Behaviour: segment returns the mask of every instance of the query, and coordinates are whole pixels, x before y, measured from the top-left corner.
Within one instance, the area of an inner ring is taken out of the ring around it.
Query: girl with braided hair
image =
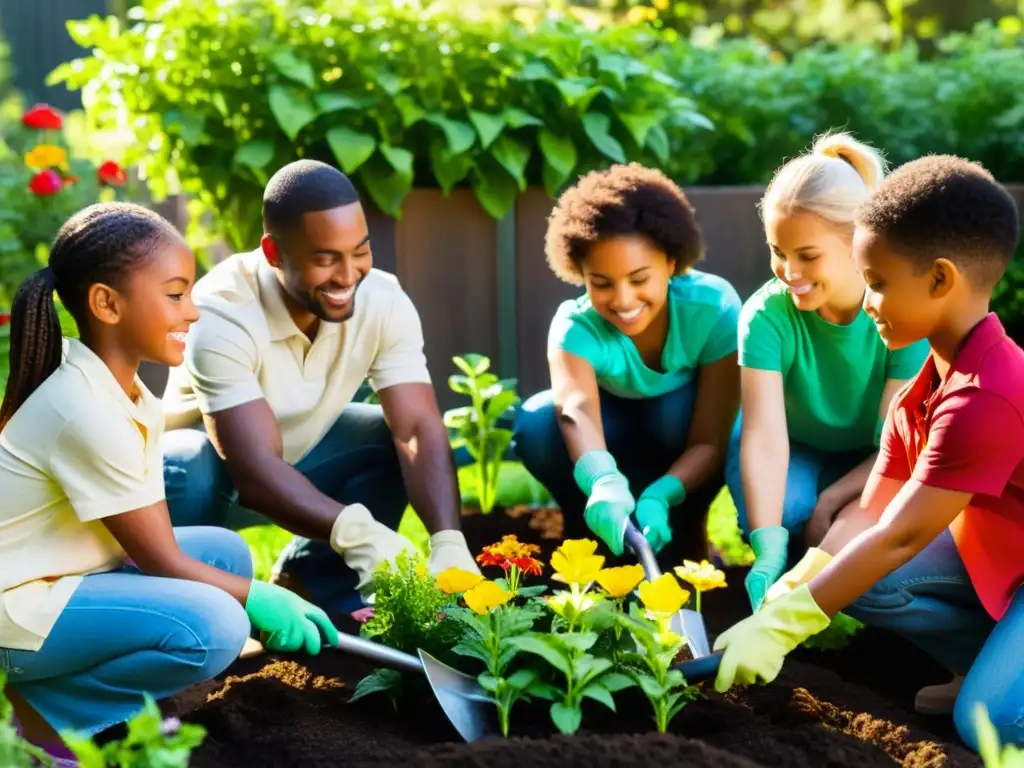
[[[15,295],[11,323],[11,374],[0,412],[0,601],[0,665],[7,670],[15,710],[26,738],[42,747],[62,766],[77,765],[57,734],[69,728],[89,736],[128,719],[142,707],[144,692],[158,699],[219,674],[238,654],[253,627],[269,634],[264,644],[276,650],[320,652],[322,634],[334,644],[338,633],[322,611],[283,588],[253,579],[249,549],[236,533],[216,528],[172,528],[166,508],[160,443],[164,420],[160,403],[136,375],[142,360],[173,366],[182,364],[186,334],[199,315],[189,296],[195,277],[195,259],[177,231],[157,214],[131,203],[106,203],[88,207],[70,218],[55,236],[48,266],[26,280]],[[81,339],[62,339],[54,291],[77,323]]]

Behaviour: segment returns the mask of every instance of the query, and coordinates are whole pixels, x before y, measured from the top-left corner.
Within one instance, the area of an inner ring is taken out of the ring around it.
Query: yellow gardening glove
[[[811,547],[800,561],[789,571],[782,576],[768,591],[765,598],[765,603],[770,602],[801,585],[809,582],[829,564],[833,558],[830,554],[816,547]]]
[[[778,674],[787,654],[808,638],[826,628],[831,620],[816,604],[807,585],[803,584],[772,602],[765,604],[756,612],[719,636],[714,645],[714,651],[724,651],[715,683],[715,690],[723,693],[735,684],[746,685],[761,681],[772,682]]]
[[[456,567],[464,571],[476,574],[482,573],[469,549],[463,533],[455,530],[442,530],[430,536],[430,554],[428,566],[430,574],[436,575],[451,567]]]
[[[331,548],[342,556],[346,564],[359,575],[359,580],[356,589],[361,590],[369,583],[376,568],[387,559],[393,566],[396,558],[403,550],[415,554],[415,547],[408,539],[375,520],[367,508],[361,504],[352,504],[345,507],[334,523],[330,539]]]

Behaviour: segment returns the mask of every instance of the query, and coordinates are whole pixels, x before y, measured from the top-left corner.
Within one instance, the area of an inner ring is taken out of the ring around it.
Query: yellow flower
[[[687,582],[699,592],[703,592],[726,586],[725,574],[706,560],[704,560],[699,564],[685,559],[683,566],[674,568],[675,574],[683,581]]]
[[[437,579],[438,587],[448,595],[466,592],[476,586],[485,579],[481,575],[452,566],[438,574]]]
[[[464,594],[463,598],[470,609],[478,615],[485,615],[497,607],[509,601],[512,597],[511,593],[507,591],[493,581],[482,581]]]
[[[649,612],[657,616],[670,616],[680,610],[690,597],[690,592],[680,587],[677,581],[670,573],[666,573],[654,580],[642,582],[639,587],[640,598]]]
[[[630,593],[644,578],[643,568],[639,565],[628,565],[619,567],[602,569],[597,575],[596,579],[601,587],[613,598],[620,598]]]
[[[664,11],[668,9],[669,5],[668,0],[652,0],[652,4],[656,9],[660,11]]]
[[[62,170],[68,170],[67,153],[63,148],[53,145],[44,144],[37,146],[25,155],[25,165],[31,169],[38,171],[56,167]]]
[[[603,566],[605,558],[595,554],[597,547],[597,542],[589,539],[564,540],[562,545],[552,554],[550,564],[555,573],[553,579],[571,584],[588,584],[596,579]]]

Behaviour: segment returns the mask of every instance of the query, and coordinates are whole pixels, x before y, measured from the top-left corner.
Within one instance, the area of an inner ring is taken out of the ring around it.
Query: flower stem
[[[701,597],[702,593],[700,589],[695,590],[696,594],[695,601],[695,607],[697,612],[700,613],[701,611]]]

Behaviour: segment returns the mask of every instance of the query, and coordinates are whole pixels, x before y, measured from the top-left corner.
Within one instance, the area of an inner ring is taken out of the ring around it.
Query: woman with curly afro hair
[[[585,295],[560,305],[549,328],[548,353],[552,389],[533,396],[521,407],[516,426],[516,449],[525,467],[550,491],[564,512],[567,538],[595,533],[617,557],[623,553],[624,530],[631,515],[662,561],[677,564],[679,553],[698,558],[707,553],[704,525],[709,504],[721,486],[720,473],[739,399],[739,373],[736,356],[739,297],[727,280],[692,268],[703,255],[703,242],[693,209],[681,189],[658,171],[631,164],[590,173],[562,195],[551,216],[546,239],[547,262],[555,274],[564,281],[585,287]]]

